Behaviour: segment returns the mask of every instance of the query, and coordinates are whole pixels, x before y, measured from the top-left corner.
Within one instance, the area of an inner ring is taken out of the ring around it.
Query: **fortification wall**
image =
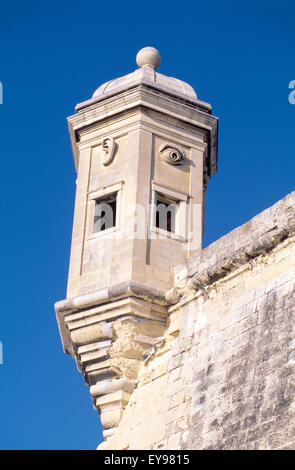
[[[295,449],[295,383],[294,379],[295,353],[295,191],[273,206],[193,256],[186,264],[175,270],[175,288],[166,295],[171,303],[169,321],[163,340],[141,367],[136,388],[124,412],[123,417],[112,439],[102,444],[100,449]]]

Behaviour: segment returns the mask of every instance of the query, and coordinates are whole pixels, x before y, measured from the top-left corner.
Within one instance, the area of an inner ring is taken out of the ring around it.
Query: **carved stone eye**
[[[160,153],[162,158],[167,162],[173,165],[181,165],[183,164],[186,157],[185,151],[181,148],[173,144],[171,144],[165,143],[160,149]]]
[[[176,150],[172,150],[174,151],[171,151],[169,156],[172,162],[176,163],[181,161],[182,159],[183,161],[183,156]]]

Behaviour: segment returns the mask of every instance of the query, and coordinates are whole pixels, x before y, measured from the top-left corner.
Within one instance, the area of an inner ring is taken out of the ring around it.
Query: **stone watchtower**
[[[69,127],[75,163],[78,175],[67,296],[65,300],[56,303],[55,307],[64,351],[72,355],[89,386],[94,405],[99,411],[106,439],[113,435],[138,381],[139,369],[148,367],[150,357],[163,343],[163,332],[169,328],[168,307],[171,302],[169,292],[173,287],[173,269],[202,247],[204,204],[207,185],[217,166],[217,118],[211,115],[211,106],[199,100],[191,87],[178,79],[159,74],[156,70],[161,61],[159,51],[147,46],[137,54],[138,69],[127,75],[110,81],[100,86],[90,99],[76,106],[76,114],[68,118]]]

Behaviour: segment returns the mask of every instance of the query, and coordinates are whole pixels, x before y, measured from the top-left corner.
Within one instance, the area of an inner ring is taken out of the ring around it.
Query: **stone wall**
[[[166,295],[170,305],[170,315],[163,342],[142,365],[138,376],[137,385],[125,410],[121,421],[112,439],[99,446],[103,449],[295,449],[295,384],[294,379],[295,353],[295,191],[248,222],[204,249],[175,271],[175,287]]]

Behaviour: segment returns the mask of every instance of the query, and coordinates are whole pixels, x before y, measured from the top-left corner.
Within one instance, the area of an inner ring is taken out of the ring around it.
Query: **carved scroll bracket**
[[[77,310],[66,315],[64,319],[72,347],[72,353],[76,361],[78,368],[82,373],[86,382],[90,387],[90,392],[94,407],[99,413],[103,427],[103,434],[106,440],[110,440],[122,417],[125,409],[136,386],[140,365],[145,364],[155,354],[156,348],[163,344],[163,336],[167,326],[167,306],[138,298],[128,297],[101,305],[89,305],[87,309]],[[141,293],[146,296],[146,292]]]

